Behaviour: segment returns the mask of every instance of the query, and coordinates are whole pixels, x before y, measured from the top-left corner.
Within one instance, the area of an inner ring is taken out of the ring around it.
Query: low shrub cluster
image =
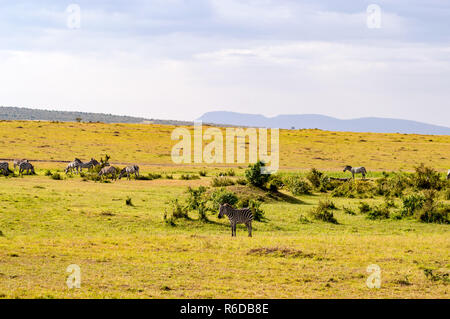
[[[283,181],[286,188],[295,196],[311,194],[313,189],[313,188],[309,181],[306,179],[296,175],[292,176],[287,176]]]
[[[235,183],[232,179],[225,177],[214,177],[211,181],[211,186],[214,187],[225,187],[235,185]]]

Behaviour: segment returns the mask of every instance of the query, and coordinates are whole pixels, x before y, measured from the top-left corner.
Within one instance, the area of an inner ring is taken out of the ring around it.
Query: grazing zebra
[[[107,176],[109,173],[114,180],[116,179],[117,172],[118,174],[118,169],[116,167],[112,166],[109,166],[102,168],[98,174],[100,177]]]
[[[231,226],[232,233],[232,237],[236,235],[236,225],[241,223],[245,224],[248,230],[248,236],[252,238],[252,226],[253,214],[249,208],[235,209],[231,206],[226,203],[221,205],[220,206],[218,218],[222,218],[224,214],[228,216]]]
[[[127,175],[127,179],[130,180],[131,178],[131,174],[135,174],[135,179],[137,179],[139,175],[139,166],[137,165],[131,165],[133,166],[129,166],[122,169],[119,175],[119,179],[120,179],[125,175]]]
[[[83,168],[87,168],[89,169],[98,165],[100,165],[100,163],[96,160],[94,158],[90,158],[92,159],[88,162],[84,163],[80,161],[79,168],[79,169],[81,172]]]
[[[29,175],[30,173],[34,175],[35,173],[33,165],[27,161],[28,162],[24,162],[20,163],[19,168],[19,174],[22,175],[23,175],[23,172],[26,171],[26,174]]]
[[[343,171],[346,172],[347,170],[351,172],[354,180],[355,178],[355,174],[361,173],[364,179],[367,173],[365,167],[356,167],[352,168],[351,166],[346,166]]]
[[[13,162],[14,172],[16,169],[16,167],[19,167],[20,163],[24,162],[28,162],[28,160],[26,159],[15,159]]]
[[[75,169],[76,173],[77,174],[78,174],[80,166],[83,163],[77,158],[76,157],[74,161],[69,163],[65,170],[65,174],[66,174],[70,171],[72,174]]]
[[[9,166],[8,162],[0,162],[0,171],[4,171],[3,172],[5,176],[9,175]]]

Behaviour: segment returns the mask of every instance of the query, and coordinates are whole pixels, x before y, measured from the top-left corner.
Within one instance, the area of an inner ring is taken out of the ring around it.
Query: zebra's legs
[[[236,235],[236,224],[231,224],[232,236],[233,237],[237,236]]]
[[[252,228],[251,221],[247,223],[246,224],[248,231],[248,237],[252,237]]]

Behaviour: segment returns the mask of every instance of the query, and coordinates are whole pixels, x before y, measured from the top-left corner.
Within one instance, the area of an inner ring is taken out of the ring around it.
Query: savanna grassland
[[[343,177],[342,167],[347,164],[367,166],[369,182],[375,191],[358,190],[350,196],[337,196],[334,190],[316,190],[294,195],[289,187],[283,186],[272,192],[243,184],[246,165],[235,165],[231,175],[229,168],[221,166],[176,166],[171,162],[170,151],[175,142],[170,139],[172,126],[125,124],[22,122],[0,122],[1,159],[28,158],[35,161],[36,175],[0,177],[0,298],[448,298],[448,275],[450,271],[450,236],[448,223],[423,223],[413,216],[395,218],[402,207],[403,196],[384,196],[375,192],[376,180],[383,178],[382,171],[411,171],[422,162],[441,173],[442,189],[436,192],[436,202],[450,204],[443,174],[450,166],[450,136],[436,136],[327,132],[316,130],[280,131],[280,178],[304,177],[312,166],[322,170],[326,176]],[[164,216],[171,213],[171,204],[175,198],[182,202],[188,197],[187,188],[207,187],[208,193],[222,188],[210,185],[221,172],[235,184],[222,189],[237,196],[258,198],[266,220],[254,222],[253,238],[248,238],[245,226],[238,227],[236,238],[231,238],[228,221],[217,217],[217,211],[206,212],[207,221],[201,221],[195,209],[186,209],[187,218],[177,218],[170,224]],[[86,160],[111,155],[111,162],[123,167],[125,163],[138,163],[142,169],[141,175],[160,174],[152,180],[120,180],[107,183],[93,181],[79,176],[63,174],[65,162],[77,157]],[[330,209],[337,223],[315,219],[309,214],[322,201],[331,201],[335,207]],[[74,263],[81,267],[82,280],[81,288],[69,290],[66,285],[66,267]],[[370,219],[360,208],[362,202],[373,207],[385,205],[389,201],[391,217]],[[381,288],[367,288],[367,266],[375,264],[381,268]],[[404,188],[404,197],[423,191],[410,188]],[[195,175],[196,179],[181,180],[182,175]],[[53,179],[48,171],[59,174],[62,179]]]

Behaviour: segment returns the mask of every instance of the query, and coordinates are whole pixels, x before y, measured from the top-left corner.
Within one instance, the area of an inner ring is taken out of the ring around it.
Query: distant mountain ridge
[[[450,135],[450,128],[448,127],[429,124],[408,120],[385,118],[370,117],[345,120],[339,119],[333,117],[315,114],[306,114],[280,115],[273,117],[267,117],[257,114],[251,114],[223,111],[206,112],[198,119],[206,123],[211,123],[225,125],[259,127],[290,129],[314,129],[314,128],[331,131],[367,132],[382,133],[397,133],[414,134],[437,135]]]
[[[17,107],[8,107],[0,106],[0,120],[33,120],[50,121],[73,122],[79,120],[86,122],[120,123],[148,123],[174,125],[192,125],[192,122],[188,121],[162,120],[152,119],[148,119],[140,117],[126,116],[109,114],[81,112],[65,111],[59,111],[36,109]]]

